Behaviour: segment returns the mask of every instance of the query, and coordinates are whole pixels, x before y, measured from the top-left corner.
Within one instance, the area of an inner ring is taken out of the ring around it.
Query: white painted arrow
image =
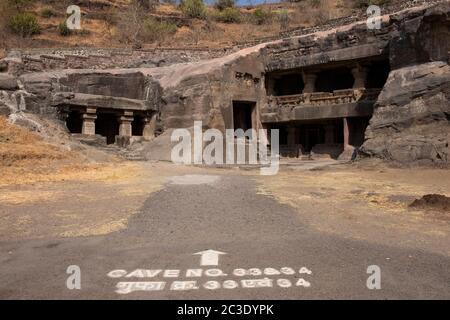
[[[227,253],[214,250],[209,249],[209,250],[202,251],[200,252],[194,253],[194,255],[201,255],[200,264],[202,266],[217,266],[219,261],[219,255],[223,255]]]

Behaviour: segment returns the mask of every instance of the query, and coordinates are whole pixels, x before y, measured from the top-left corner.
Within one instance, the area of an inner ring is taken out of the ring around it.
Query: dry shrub
[[[304,2],[300,2],[297,7],[297,9],[293,16],[293,20],[302,22],[302,24],[307,25],[311,24],[316,25],[320,25],[325,24],[328,20],[338,18],[345,15],[344,10],[340,1],[332,0],[309,0]]]

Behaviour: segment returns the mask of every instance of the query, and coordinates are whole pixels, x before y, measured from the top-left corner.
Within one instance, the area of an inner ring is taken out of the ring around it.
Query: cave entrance
[[[366,87],[369,88],[379,88],[379,89],[383,88],[386,82],[390,72],[390,67],[389,60],[384,60],[382,61],[377,61],[372,63],[369,67],[368,73],[366,81]]]
[[[301,144],[305,153],[310,153],[318,145],[339,145],[343,144],[343,125],[341,120],[338,119],[334,120],[328,120],[324,121],[307,123],[303,123],[299,125],[297,130],[298,134],[296,139],[297,143]]]
[[[245,131],[249,129],[255,128],[254,122],[255,122],[255,114],[256,107],[255,109],[256,104],[255,102],[251,102],[233,101],[233,120],[234,130],[241,129]]]
[[[116,135],[120,134],[119,133],[119,124],[117,119],[117,115],[113,113],[99,113],[95,122],[95,133],[100,135],[106,137],[106,143],[111,144],[115,143]]]
[[[349,134],[349,142],[348,140],[349,145],[356,147],[360,147],[364,143],[365,137],[365,132],[368,126],[370,121],[370,117],[355,117],[351,118],[347,118]]]
[[[77,110],[71,110],[68,115],[66,121],[66,125],[70,133],[82,133],[82,120],[81,113]]]
[[[132,136],[143,136],[144,126],[144,121],[143,117],[139,115],[135,115],[131,125],[132,125]]]

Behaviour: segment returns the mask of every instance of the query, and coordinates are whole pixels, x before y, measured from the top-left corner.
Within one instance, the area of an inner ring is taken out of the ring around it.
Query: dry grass
[[[449,196],[450,184],[450,170],[426,169],[417,170],[409,169],[396,169],[379,167],[375,170],[361,169],[349,167],[308,171],[282,170],[278,175],[270,177],[258,177],[259,184],[258,193],[263,195],[272,197],[279,202],[290,206],[296,209],[300,220],[323,232],[344,235],[351,238],[368,240],[386,244],[408,239],[412,246],[422,246],[450,256],[448,248],[433,248],[435,243],[447,238],[450,233],[450,226],[448,217],[431,215],[421,210],[412,210],[408,206],[414,199],[419,198],[426,194],[435,193]]]
[[[5,117],[0,117],[0,166],[5,167],[17,165],[17,162],[35,160],[58,160],[67,159],[75,157],[75,154],[70,152],[64,151],[57,147],[44,142],[40,137],[26,129],[9,123]]]
[[[18,40],[9,33],[4,41],[8,47],[19,46],[47,47],[76,46],[119,47],[128,46],[122,40],[118,28],[118,23],[129,2],[128,0],[93,1],[80,4],[83,12],[82,28],[88,31],[85,35],[73,35],[66,37],[59,35],[57,28],[58,24],[65,18],[66,2],[56,3],[50,5],[37,1],[29,10],[35,13],[42,28],[42,33],[30,39],[22,39]],[[156,45],[176,47],[189,46],[207,46],[213,48],[227,46],[235,42],[240,42],[258,38],[278,35],[280,31],[280,23],[275,18],[265,24],[256,26],[250,20],[254,8],[239,7],[241,14],[245,17],[241,23],[221,23],[214,20],[211,13],[207,21],[194,19],[190,20],[188,25],[180,26],[175,36],[159,41],[143,43],[143,47],[152,47]],[[290,17],[288,29],[323,23],[328,19],[345,16],[352,10],[350,4],[352,0],[322,0],[318,6],[311,6],[312,0],[307,0],[296,3],[284,3],[260,5],[267,10],[271,10],[275,15],[282,10],[286,10]],[[156,8],[155,15],[177,17],[183,18],[183,14],[178,7],[168,4],[161,4]],[[53,17],[45,18],[41,16],[42,9],[50,7],[57,15]],[[110,4],[109,7],[103,8],[97,6],[100,2]],[[208,8],[209,13],[213,12],[215,8]],[[0,34],[7,34],[6,30]]]
[[[106,164],[94,163],[88,163],[83,155],[75,152],[66,150],[61,147],[47,143],[39,136],[22,127],[17,126],[9,123],[5,117],[0,117],[0,186],[10,185],[25,184],[40,182],[62,181],[69,180],[91,180],[113,181],[126,176],[132,176],[134,171],[130,165],[118,167],[114,162]]]

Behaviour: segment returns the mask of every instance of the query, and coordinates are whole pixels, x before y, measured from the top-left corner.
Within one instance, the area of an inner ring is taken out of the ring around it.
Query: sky
[[[250,5],[254,5],[264,3],[277,3],[281,1],[279,0],[236,0],[236,5],[241,6]],[[211,4],[215,3],[215,0],[205,0],[206,3]]]
[[[281,2],[278,0],[236,0],[236,4],[239,5],[254,5],[264,3],[274,3]]]

